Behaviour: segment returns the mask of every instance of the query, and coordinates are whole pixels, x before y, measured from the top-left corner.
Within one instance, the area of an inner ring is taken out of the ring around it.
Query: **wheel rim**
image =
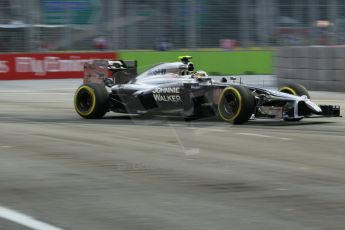
[[[90,114],[94,110],[95,104],[95,97],[93,92],[92,89],[91,89],[87,87],[84,87],[80,88],[76,95],[75,104],[76,109],[78,113],[84,116],[86,116]]]
[[[238,101],[236,97],[233,93],[231,93],[224,96],[224,103],[223,107],[225,112],[226,112],[227,116],[232,117],[236,114],[237,111],[239,106]]]
[[[284,87],[279,90],[280,92],[289,94],[293,95],[297,95],[296,91],[289,87]]]
[[[219,111],[219,114],[222,119],[226,121],[232,121],[237,118],[239,114],[241,109],[241,97],[238,91],[234,88],[230,88],[224,90],[221,96],[218,107]]]

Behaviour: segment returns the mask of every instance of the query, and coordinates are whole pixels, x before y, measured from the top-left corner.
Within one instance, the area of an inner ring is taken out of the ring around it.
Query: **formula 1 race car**
[[[333,105],[317,105],[311,101],[307,90],[299,84],[288,84],[277,90],[271,90],[258,87],[248,86],[233,82],[228,82],[226,78],[217,79],[207,75],[206,71],[195,71],[193,64],[190,60],[192,56],[180,56],[180,62],[162,63],[155,66],[138,75],[136,61],[110,60],[95,60],[84,65],[84,84],[79,87],[75,93],[74,102],[75,110],[81,117],[91,119],[103,117],[109,111],[120,113],[147,115],[181,115],[186,121],[211,116],[216,116],[224,121],[239,124],[246,123],[249,119],[264,118],[281,119],[287,121],[297,121],[309,117],[322,116],[333,117],[340,116],[340,107]]]

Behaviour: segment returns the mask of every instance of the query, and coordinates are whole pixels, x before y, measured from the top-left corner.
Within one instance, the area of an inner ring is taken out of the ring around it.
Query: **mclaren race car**
[[[179,62],[164,63],[158,64],[138,75],[136,61],[110,60],[95,60],[84,65],[84,83],[76,90],[74,100],[75,111],[82,117],[89,119],[101,118],[108,112],[148,115],[178,115],[188,120],[211,116],[215,116],[222,120],[236,124],[246,123],[249,119],[264,118],[281,119],[287,121],[297,121],[307,117],[324,116],[331,117],[340,116],[340,107],[333,105],[318,105],[311,101],[307,90],[299,84],[288,84],[277,90],[272,90],[244,85],[233,81],[229,82],[224,78],[218,80],[214,77],[208,76],[205,71],[195,71],[193,64],[190,60],[192,56],[181,56]]]

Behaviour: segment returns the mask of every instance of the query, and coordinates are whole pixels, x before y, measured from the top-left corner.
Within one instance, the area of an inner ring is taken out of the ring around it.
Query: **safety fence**
[[[102,50],[153,49],[160,50],[213,48],[224,50],[231,50],[237,47],[245,48],[250,47],[345,44],[345,0],[164,0],[58,0],[0,0],[0,52],[23,52],[70,50]]]

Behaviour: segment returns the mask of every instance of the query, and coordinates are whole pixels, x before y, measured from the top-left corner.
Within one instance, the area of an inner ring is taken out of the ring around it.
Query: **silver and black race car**
[[[112,111],[118,113],[123,113],[145,115],[178,115],[188,120],[211,116],[216,116],[222,120],[236,124],[246,123],[249,119],[264,118],[281,119],[287,121],[297,121],[307,117],[324,116],[333,117],[340,116],[340,107],[333,105],[318,105],[311,101],[307,90],[299,84],[288,84],[277,90],[272,90],[244,85],[233,81],[229,82],[226,78],[209,77],[205,71],[195,71],[193,64],[190,60],[192,56],[181,56],[179,62],[164,63],[158,64],[138,75],[136,61],[110,60],[98,60],[84,64],[84,83],[76,90],[74,101],[75,110],[81,117],[90,119],[103,117],[107,112]]]

